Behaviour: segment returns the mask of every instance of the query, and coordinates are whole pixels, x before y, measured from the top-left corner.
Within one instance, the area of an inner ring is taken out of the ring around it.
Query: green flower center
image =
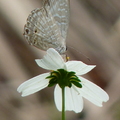
[[[76,73],[72,71],[70,72],[69,72],[63,69],[58,69],[57,71],[53,71],[49,74],[51,75],[45,78],[48,79],[50,79],[48,87],[50,87],[56,84],[59,84],[60,87],[63,88],[66,86],[71,87],[72,85],[73,84],[78,87],[81,88],[82,88],[82,85],[79,83],[81,82],[79,78],[74,74]]]

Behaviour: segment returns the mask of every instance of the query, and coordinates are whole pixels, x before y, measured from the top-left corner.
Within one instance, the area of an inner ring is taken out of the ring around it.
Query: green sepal
[[[53,71],[49,74],[51,75],[45,78],[50,80],[49,83],[48,87],[54,86],[55,84],[59,84],[60,87],[63,88],[67,86],[70,87],[72,87],[72,83],[73,84],[77,87],[82,88],[82,85],[80,84],[81,80],[74,74],[76,73],[72,71],[70,72],[66,71],[68,70],[62,69],[58,69],[57,71]]]
[[[52,73],[51,71],[51,76],[54,76],[58,78],[61,77],[59,73],[59,71],[53,71]]]
[[[81,80],[80,79],[76,77],[71,77],[73,78],[70,78],[71,83],[72,81],[81,82]]]
[[[51,87],[55,85],[56,83],[57,85],[57,77],[55,75],[51,75],[51,76],[46,77],[46,79],[50,79],[48,87]]]
[[[67,73],[67,77],[70,78],[73,76],[74,77],[75,76],[75,72],[72,71]]]
[[[56,78],[57,80],[57,76],[53,75],[46,77],[46,79],[51,79],[49,80]]]
[[[55,85],[57,83],[49,83],[48,87],[51,87]]]
[[[78,82],[72,81],[72,83],[76,86],[80,88],[82,88],[82,85]]]
[[[49,76],[47,77],[45,78],[47,79],[52,79],[53,76]]]
[[[52,83],[57,83],[57,79],[55,78],[54,78],[49,81],[50,85]]]

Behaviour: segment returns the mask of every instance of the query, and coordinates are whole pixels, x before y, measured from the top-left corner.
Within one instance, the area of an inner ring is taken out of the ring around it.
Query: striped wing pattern
[[[28,17],[27,20],[27,22],[24,28],[24,34],[25,38],[28,42],[29,44],[34,46],[42,50],[46,50],[45,51],[49,48],[53,48],[55,49],[61,54],[65,53],[66,49],[66,39],[68,27],[69,21],[69,4],[68,0],[44,0],[44,4],[42,8],[38,8],[32,11]]]

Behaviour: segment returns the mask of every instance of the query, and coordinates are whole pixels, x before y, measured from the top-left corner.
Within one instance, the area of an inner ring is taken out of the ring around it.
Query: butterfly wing
[[[70,8],[69,4],[69,0],[44,0],[45,8],[48,8],[48,6],[50,10],[52,15],[53,15],[54,18],[56,22],[60,29],[62,37],[66,40],[68,30],[69,24],[69,8]],[[48,4],[50,5],[47,5]]]
[[[60,26],[56,21],[55,16],[57,16],[52,14],[54,14],[51,9],[52,9],[52,6],[50,6],[51,2],[53,2],[53,0],[49,0],[51,1],[46,1],[44,7],[43,7],[40,9],[38,8],[32,11],[30,15],[28,17],[27,22],[24,28],[24,34],[25,38],[28,42],[29,44],[39,48],[46,51],[49,48],[55,48],[58,52],[62,54],[63,53],[67,50],[66,49],[65,37],[62,37],[61,28],[59,28]],[[55,7],[57,8],[55,9],[61,9],[59,8]],[[57,14],[57,13],[58,12],[54,13]],[[60,22],[59,23],[60,25]]]

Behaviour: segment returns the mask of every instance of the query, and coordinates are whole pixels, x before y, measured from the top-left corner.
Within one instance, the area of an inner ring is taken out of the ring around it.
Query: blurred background
[[[67,120],[120,120],[120,0],[70,0],[70,23],[68,35],[67,42],[68,49],[67,54],[70,58],[70,60],[77,60],[85,62],[87,64],[94,64],[98,66],[88,74],[84,76],[101,87],[109,94],[110,98],[108,102],[104,104],[102,108],[97,107],[88,101],[84,99],[84,108],[82,112],[77,114],[73,112],[67,112]],[[38,58],[42,58],[45,52],[34,47],[28,45],[23,36],[23,29],[27,18],[31,11],[36,8],[40,8],[42,5],[42,0],[0,0],[0,120],[61,120],[61,114],[56,108],[54,102],[54,98],[53,94],[54,88],[47,88],[35,94],[22,98],[16,90],[19,85],[23,82],[30,78],[48,71],[41,69],[43,68],[38,67],[34,60]]]

